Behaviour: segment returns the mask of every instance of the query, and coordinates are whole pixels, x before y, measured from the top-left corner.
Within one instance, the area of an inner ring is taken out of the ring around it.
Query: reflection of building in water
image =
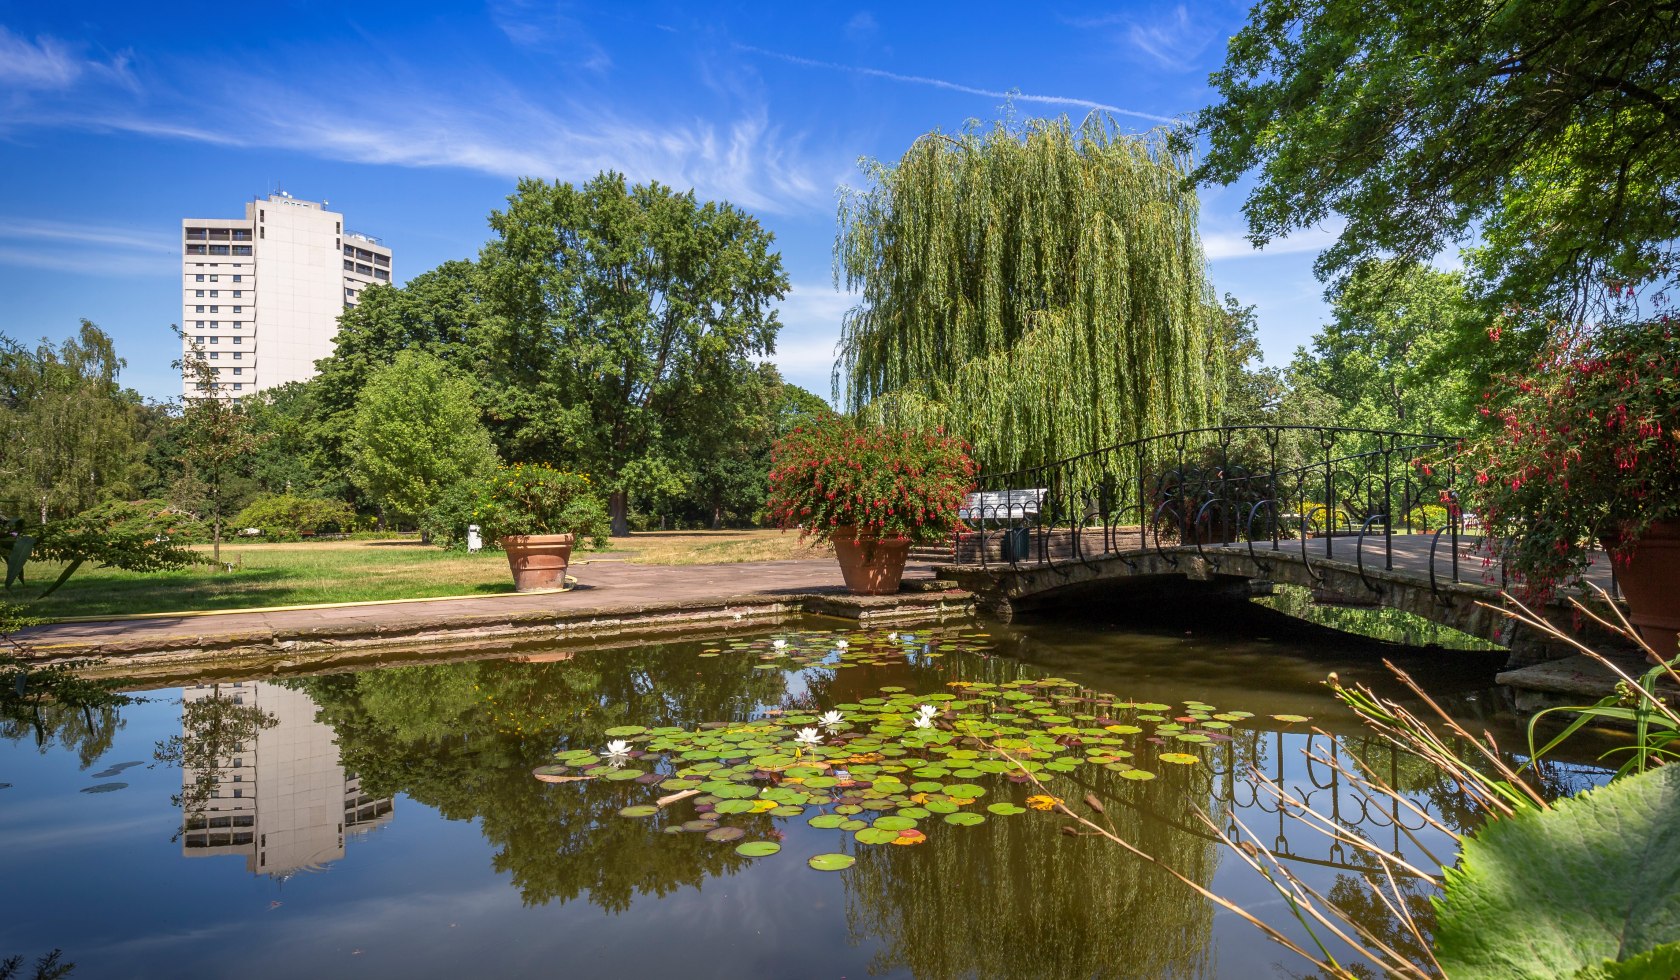
[[[298,869],[318,866],[343,857],[345,836],[376,828],[392,819],[392,800],[372,798],[362,792],[359,776],[343,771],[332,728],[315,721],[316,705],[307,693],[268,683],[242,682],[184,689],[184,705],[220,695],[237,705],[255,706],[277,722],[271,727],[257,729],[249,741],[229,744],[210,771],[186,766],[183,772],[184,797],[194,798],[193,787],[204,779],[211,782],[184,817],[183,854],[190,857],[230,854],[244,855],[248,871],[282,877]]]

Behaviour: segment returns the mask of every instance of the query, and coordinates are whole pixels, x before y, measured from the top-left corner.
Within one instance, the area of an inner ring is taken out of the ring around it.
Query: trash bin
[[[1022,561],[1030,559],[1032,553],[1031,530],[1028,526],[1018,526],[1005,529],[1002,544],[1002,557],[1004,561]]]

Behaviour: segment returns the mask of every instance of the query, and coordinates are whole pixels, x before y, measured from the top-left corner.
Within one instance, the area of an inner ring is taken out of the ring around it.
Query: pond
[[[79,976],[180,977],[404,976],[965,977],[1255,977],[1304,967],[1249,926],[1103,838],[1067,836],[1068,818],[1032,805],[1051,793],[1082,809],[1091,793],[1121,836],[1291,932],[1290,910],[1194,814],[1290,853],[1293,871],[1322,889],[1357,889],[1357,859],[1287,821],[1245,779],[1252,767],[1312,794],[1312,803],[1422,866],[1452,849],[1419,821],[1365,803],[1302,750],[1357,754],[1451,827],[1474,825],[1457,792],[1430,769],[1375,742],[1322,685],[1328,671],[1393,692],[1379,658],[1397,658],[1474,731],[1490,726],[1507,746],[1520,741],[1491,678],[1500,658],[1475,651],[1417,651],[1330,633],[1242,603],[1138,620],[1015,627],[972,622],[898,632],[811,621],[800,627],[595,650],[553,651],[309,676],[240,678],[143,693],[135,704],[7,720],[0,743],[0,957],[62,949]],[[1002,746],[1040,771],[1041,788],[990,751]],[[1558,778],[1593,783],[1603,775],[1583,766]]]

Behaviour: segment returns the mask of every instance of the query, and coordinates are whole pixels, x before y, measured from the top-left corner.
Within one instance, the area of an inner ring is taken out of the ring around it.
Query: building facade
[[[385,825],[393,816],[393,800],[365,794],[357,774],[343,770],[334,730],[316,720],[317,705],[306,692],[268,683],[246,681],[183,689],[183,715],[189,704],[208,698],[225,698],[234,705],[254,707],[273,719],[274,725],[256,731],[248,740],[227,744],[210,766],[183,766],[183,799],[192,799],[183,812],[182,853],[188,857],[231,855],[242,857],[249,872],[282,879],[299,870],[315,870],[344,857],[346,838]]]
[[[274,386],[313,377],[316,361],[333,353],[339,315],[370,285],[392,282],[392,252],[375,238],[344,230],[343,214],[327,210],[324,202],[303,201],[282,193],[247,202],[243,219],[183,219],[182,227],[183,351],[188,353],[195,344],[214,373],[217,395],[237,399]],[[206,394],[192,373],[183,374],[183,396],[196,398]]]

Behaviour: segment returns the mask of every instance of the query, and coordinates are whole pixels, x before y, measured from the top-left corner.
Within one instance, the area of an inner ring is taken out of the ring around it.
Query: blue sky
[[[0,4],[0,331],[18,340],[67,337],[85,316],[111,332],[129,365],[123,380],[152,398],[178,394],[169,325],[179,319],[177,233],[181,217],[240,216],[244,200],[279,188],[345,212],[348,228],[379,236],[393,248],[399,281],[453,258],[473,257],[488,236],[485,218],[523,175],[579,182],[608,167],[736,203],[774,231],[793,285],[775,360],[788,378],[825,396],[845,297],[833,290],[831,266],[836,187],[857,180],[859,157],[897,158],[918,134],[999,118],[1010,92],[1018,115],[1083,115],[1098,104],[1141,131],[1193,112],[1212,98],[1206,81],[1247,12],[1246,2],[1003,5],[583,4],[506,0],[484,4]],[[1283,363],[1327,315],[1311,263],[1334,229],[1303,232],[1256,253],[1243,238],[1242,187],[1204,190],[1202,228],[1215,286],[1257,306],[1268,362]]]

